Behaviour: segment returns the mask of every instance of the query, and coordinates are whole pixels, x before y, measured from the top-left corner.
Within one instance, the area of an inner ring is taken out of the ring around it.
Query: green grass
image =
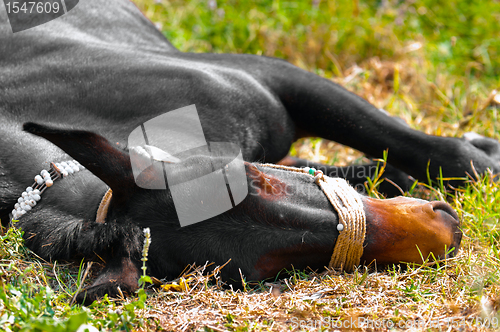
[[[433,187],[412,190],[411,196],[448,200],[463,219],[462,249],[457,257],[437,264],[411,265],[406,270],[396,266],[370,273],[363,269],[347,274],[331,271],[321,274],[308,271],[294,271],[291,278],[273,283],[247,284],[245,292],[220,289],[217,277],[209,279],[196,270],[170,288],[182,290],[177,292],[160,289],[140,293],[127,299],[104,299],[89,308],[72,305],[71,300],[77,290],[94,277],[93,272],[83,281],[84,266],[52,264],[41,261],[23,247],[19,232],[11,230],[0,239],[0,329],[10,331],[71,331],[82,324],[90,324],[101,330],[141,330],[156,329],[177,330],[234,331],[304,329],[318,328],[318,321],[325,328],[344,322],[362,319],[392,324],[398,329],[416,324],[416,330],[500,330],[500,223],[500,189],[493,174],[469,181],[468,185],[451,194],[437,182]],[[205,1],[197,0],[179,1],[134,0],[140,9],[156,23],[177,48],[185,52],[248,53],[279,57],[341,84],[394,115],[400,116],[412,127],[435,135],[458,136],[470,130],[499,140],[498,105],[492,101],[495,89],[500,86],[500,2],[455,0],[373,1],[364,0],[340,1]],[[363,155],[352,149],[315,138],[298,141],[292,148],[293,155],[327,163],[344,164],[362,161]],[[370,195],[377,196],[377,179],[372,180]]]
[[[103,330],[107,329],[116,330],[130,330],[142,324],[142,319],[136,315],[136,311],[144,306],[146,296],[144,291],[140,291],[136,297],[119,304],[106,298],[87,308],[71,304],[72,299],[79,287],[80,279],[83,271],[72,265],[54,265],[38,260],[36,256],[22,245],[22,232],[12,228],[0,239],[0,329],[4,331],[41,331],[56,332],[75,331],[83,324],[90,325]]]
[[[264,0],[251,2],[235,1],[173,1],[154,2],[148,1],[136,1],[151,19],[159,24],[167,37],[181,50],[186,52],[249,53],[280,57],[310,70],[323,72],[325,76],[342,75],[341,69],[377,56],[382,60],[397,60],[403,58],[417,46],[416,42],[424,44],[425,60],[431,63],[422,70],[430,70],[435,76],[437,70],[457,75],[498,82],[500,40],[498,36],[500,25],[500,4],[496,1],[468,2],[460,0],[441,2],[426,0],[418,0],[409,2],[391,1],[289,1]]]

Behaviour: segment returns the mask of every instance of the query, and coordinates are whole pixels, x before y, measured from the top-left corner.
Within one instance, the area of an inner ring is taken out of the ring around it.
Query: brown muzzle
[[[421,263],[431,255],[430,260],[454,256],[458,251],[462,236],[460,228],[460,221],[456,212],[446,203],[437,201],[433,202],[403,197],[382,200],[363,197],[367,222],[365,246],[361,262],[367,264],[374,260],[380,265],[393,264],[401,262],[412,262]]]

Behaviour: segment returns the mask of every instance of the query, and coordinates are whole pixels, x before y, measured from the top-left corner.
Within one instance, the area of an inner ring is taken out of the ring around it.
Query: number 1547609
[[[57,2],[32,1],[34,2],[6,2],[6,8],[8,13],[15,13],[13,14],[22,13],[29,13],[31,14],[36,13],[43,14],[54,13],[58,13],[61,9],[61,5]]]

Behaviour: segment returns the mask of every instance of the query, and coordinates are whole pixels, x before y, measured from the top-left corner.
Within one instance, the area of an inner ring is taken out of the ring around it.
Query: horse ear
[[[33,123],[30,122],[23,125],[23,129],[28,132],[46,139],[56,145],[73,158],[79,162],[110,187],[113,191],[113,197],[118,198],[122,192],[126,192],[130,193],[130,189],[135,187],[135,183],[132,170],[129,154],[115,147],[105,138],[97,134],[87,131],[77,130],[61,129]]]

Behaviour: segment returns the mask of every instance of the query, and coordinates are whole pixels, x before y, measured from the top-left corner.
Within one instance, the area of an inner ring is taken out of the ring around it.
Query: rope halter
[[[360,264],[360,260],[363,253],[363,243],[365,238],[366,228],[366,218],[361,198],[357,191],[347,183],[344,179],[325,176],[322,171],[307,167],[303,168],[292,167],[272,164],[260,164],[260,166],[308,174],[314,177],[314,181],[323,191],[338,214],[339,222],[337,228],[339,232],[329,264],[328,268],[336,268],[350,272]]]

